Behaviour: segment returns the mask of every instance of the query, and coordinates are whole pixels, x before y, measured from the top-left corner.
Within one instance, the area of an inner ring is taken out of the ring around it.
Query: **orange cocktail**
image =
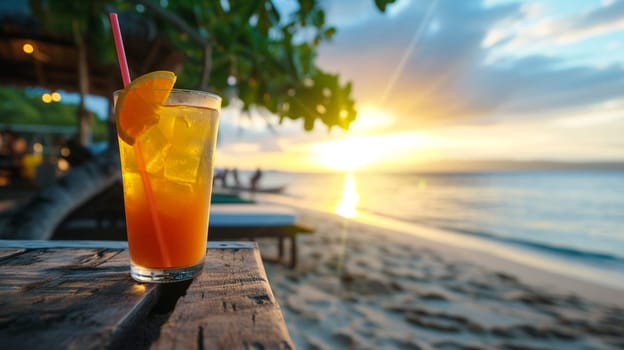
[[[137,107],[136,113],[153,113],[150,118],[137,117],[145,126],[134,129],[121,123],[118,116],[119,142],[122,172],[126,218],[132,277],[140,281],[157,282],[177,281],[191,278],[201,271],[206,250],[214,156],[221,99],[217,96],[197,91],[173,89],[165,101],[149,111]],[[132,118],[132,103],[127,101],[123,113]]]

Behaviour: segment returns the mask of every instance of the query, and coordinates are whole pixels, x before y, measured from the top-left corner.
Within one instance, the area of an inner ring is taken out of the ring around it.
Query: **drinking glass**
[[[141,133],[131,146],[119,137],[119,144],[129,252],[131,263],[131,277],[140,282],[166,283],[191,279],[202,271],[206,252],[214,157],[221,104],[221,97],[209,93],[190,90],[173,89],[165,105],[157,107],[157,123],[150,126]]]

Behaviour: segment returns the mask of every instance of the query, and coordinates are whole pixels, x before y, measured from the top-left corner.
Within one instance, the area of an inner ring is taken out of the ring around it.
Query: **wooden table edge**
[[[106,241],[84,240],[4,240],[0,240],[0,248],[21,248],[28,249],[51,248],[95,248],[118,249],[127,249],[128,245],[126,241]],[[257,242],[231,241],[208,241],[208,249],[254,249],[258,247]]]

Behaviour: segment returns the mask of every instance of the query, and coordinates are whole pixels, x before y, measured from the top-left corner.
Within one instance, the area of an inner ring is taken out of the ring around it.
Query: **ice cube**
[[[156,208],[158,212],[171,217],[178,217],[183,216],[189,202],[189,198],[191,198],[193,194],[193,189],[192,185],[185,183],[181,183],[170,181],[162,178],[158,178],[151,181],[153,189]]]
[[[180,182],[188,182],[192,183],[196,182],[201,159],[206,156],[205,152],[207,136],[210,131],[210,119],[205,117],[193,118],[193,113],[199,113],[192,109],[176,119],[173,130],[172,145],[167,154],[165,162],[164,176],[170,180]],[[180,108],[182,112],[186,108]]]
[[[207,182],[212,185],[212,173],[215,154],[215,150],[217,137],[218,121],[218,112],[212,110],[212,114],[210,118],[206,118],[203,122],[204,123],[203,127],[207,129],[208,136],[207,137],[208,140],[205,145],[205,150],[200,162],[200,168],[206,171],[206,176],[200,176],[198,182]]]
[[[151,174],[158,174],[164,167],[164,161],[167,153],[171,146],[169,140],[161,129],[160,124],[153,126],[146,130],[140,138],[140,148],[145,164],[147,172]]]
[[[197,183],[208,183],[210,186],[212,183],[212,174],[211,170],[213,169],[214,155],[214,148],[209,145],[206,145],[202,155],[200,158],[200,162],[199,167],[200,170],[206,173],[197,177]]]
[[[203,152],[204,148],[201,145],[193,147],[189,146],[183,147],[178,147],[172,146],[167,155],[164,173],[165,178],[172,181],[193,183],[196,182],[200,161],[203,156]]]
[[[138,172],[138,167],[134,151],[133,146],[129,145],[123,141],[119,141],[120,156],[122,163],[124,173],[125,172]]]
[[[162,106],[159,112],[161,116],[158,123],[158,127],[164,136],[168,139],[172,139],[174,130],[175,122],[177,118],[173,116],[170,112],[174,107],[170,107]]]
[[[126,206],[139,205],[144,202],[144,190],[142,181],[141,177],[138,173],[128,172],[123,172],[122,176],[123,180],[123,188]]]

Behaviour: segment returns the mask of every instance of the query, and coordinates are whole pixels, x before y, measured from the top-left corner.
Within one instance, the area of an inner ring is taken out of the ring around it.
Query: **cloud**
[[[593,10],[579,16],[572,27],[582,28],[609,25],[613,23],[621,22],[624,17],[624,0],[617,0],[606,3],[602,6],[598,7]]]
[[[494,61],[487,61],[491,52],[522,37],[523,33],[515,33],[513,37],[504,37],[489,45],[483,45],[484,39],[501,23],[510,23],[528,16],[541,16],[543,8],[512,3],[486,7],[474,1],[437,1],[429,19],[427,13],[430,1],[413,1],[403,11],[390,18],[386,16],[369,16],[367,20],[339,30],[334,43],[321,47],[319,62],[324,69],[339,72],[343,78],[354,82],[354,94],[359,103],[374,103],[397,118],[392,128],[419,128],[453,124],[485,123],[502,118],[529,118],[533,115],[544,115],[545,111],[557,111],[594,104],[620,96],[624,88],[624,70],[620,64],[601,68],[591,66],[565,66],[565,58],[534,54],[503,57]],[[618,17],[607,13],[621,11],[623,1],[618,1],[584,14],[567,18],[565,28],[577,29],[578,33],[610,23],[616,23]],[[561,32],[559,22],[546,25],[541,30],[546,37],[559,38],[570,34]],[[414,39],[415,45],[404,65],[401,60]],[[402,68],[396,80],[392,80],[397,66]],[[422,30],[430,27],[435,22],[435,30]]]
[[[556,42],[567,44],[576,42],[608,33],[624,30],[624,1],[618,0],[596,8],[591,11],[582,14],[562,23],[558,31],[559,35]]]
[[[566,17],[546,11],[543,3],[527,3],[522,5],[518,15],[501,22],[492,28],[485,40],[485,46],[491,46],[506,38],[506,42],[498,49],[508,54],[515,52],[516,53],[533,49],[574,44],[598,36],[624,30],[624,0],[618,0],[605,3],[585,11],[575,13]]]
[[[345,27],[359,23],[364,22],[377,15],[374,10],[374,5],[373,1],[349,0],[334,1],[330,0],[326,0],[322,2],[322,7],[324,8],[327,15],[327,22],[335,26]]]

